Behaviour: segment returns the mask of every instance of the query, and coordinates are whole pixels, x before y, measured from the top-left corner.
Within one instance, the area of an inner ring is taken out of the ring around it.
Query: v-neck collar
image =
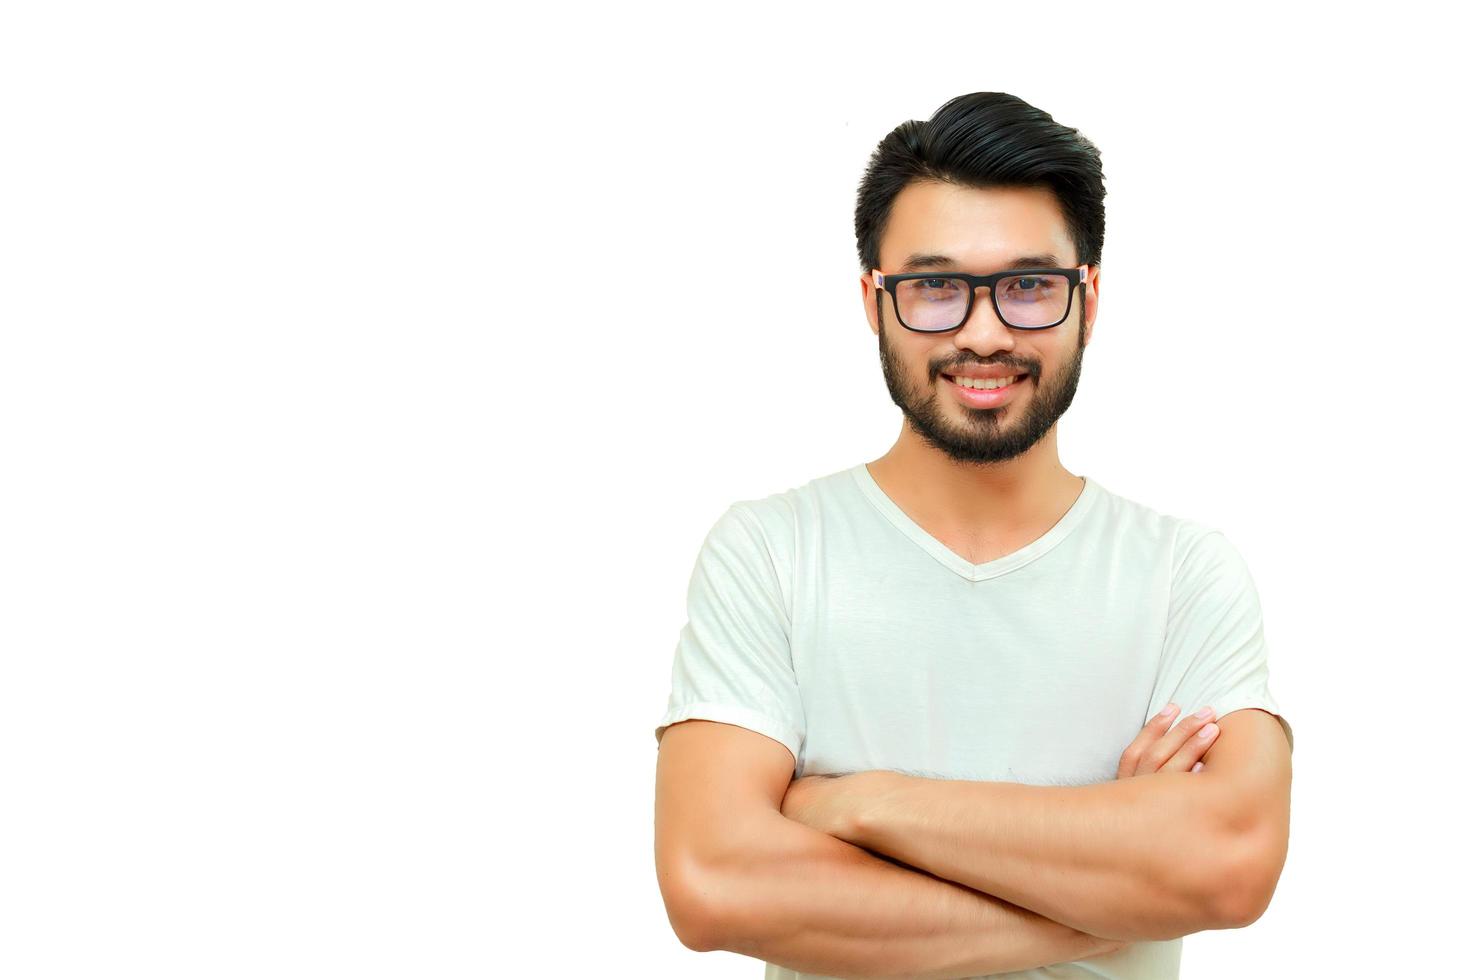
[[[1078,497],[1060,519],[1040,537],[1016,551],[992,560],[977,564],[969,562],[922,528],[885,493],[872,476],[865,463],[859,463],[849,471],[865,497],[896,527],[943,565],[967,580],[978,581],[997,577],[1029,563],[1052,549],[1077,527],[1101,494],[1102,488],[1092,479],[1084,476],[1084,485]]]

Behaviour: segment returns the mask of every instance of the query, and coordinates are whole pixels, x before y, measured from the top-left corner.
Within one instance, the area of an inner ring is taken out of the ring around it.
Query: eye
[[[1041,275],[1017,276],[1003,281],[1001,298],[1016,303],[1033,303],[1051,299],[1060,290],[1064,288],[1064,281],[1055,276]]]
[[[944,278],[927,278],[916,281],[920,288],[933,291],[948,290],[952,290],[956,288],[956,281]]]

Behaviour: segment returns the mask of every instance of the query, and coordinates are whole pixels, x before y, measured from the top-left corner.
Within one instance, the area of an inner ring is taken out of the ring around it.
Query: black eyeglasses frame
[[[988,290],[997,318],[1009,328],[1023,330],[1051,329],[1067,321],[1076,287],[1088,281],[1089,265],[1068,268],[1026,269],[1004,270],[984,276],[948,271],[917,272],[888,275],[876,269],[870,270],[875,288],[889,293],[893,300],[894,313],[902,327],[913,332],[930,334],[950,332],[964,327],[973,311],[975,290],[983,286]],[[902,281],[929,278],[958,279],[969,285],[966,311],[956,326],[940,329],[914,328],[905,323],[898,308],[897,295],[888,287]],[[1067,308],[1059,319],[1050,324],[1022,326],[1010,323],[1000,310],[994,287],[1000,280],[1013,277],[1040,274],[1065,276],[1069,283]]]

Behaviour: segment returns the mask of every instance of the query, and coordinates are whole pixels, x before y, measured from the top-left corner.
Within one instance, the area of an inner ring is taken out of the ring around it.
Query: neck
[[[942,525],[967,527],[981,532],[1019,529],[1038,521],[1051,523],[1069,508],[1083,488],[1083,479],[1063,468],[1058,458],[1056,425],[1024,454],[1000,463],[957,462],[922,439],[905,424],[895,445],[883,456],[868,465],[870,473],[894,499],[901,500],[928,519]]]

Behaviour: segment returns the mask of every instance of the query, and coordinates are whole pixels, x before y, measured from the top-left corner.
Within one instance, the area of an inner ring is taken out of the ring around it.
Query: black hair
[[[941,180],[968,187],[1047,187],[1056,195],[1080,264],[1099,265],[1104,235],[1103,176],[1099,149],[1076,129],[1060,125],[1047,113],[1008,93],[980,92],[955,97],[940,107],[928,121],[905,121],[882,139],[873,153],[858,190],[855,223],[859,258],[863,271],[879,267],[879,244],[898,193],[914,180]]]

